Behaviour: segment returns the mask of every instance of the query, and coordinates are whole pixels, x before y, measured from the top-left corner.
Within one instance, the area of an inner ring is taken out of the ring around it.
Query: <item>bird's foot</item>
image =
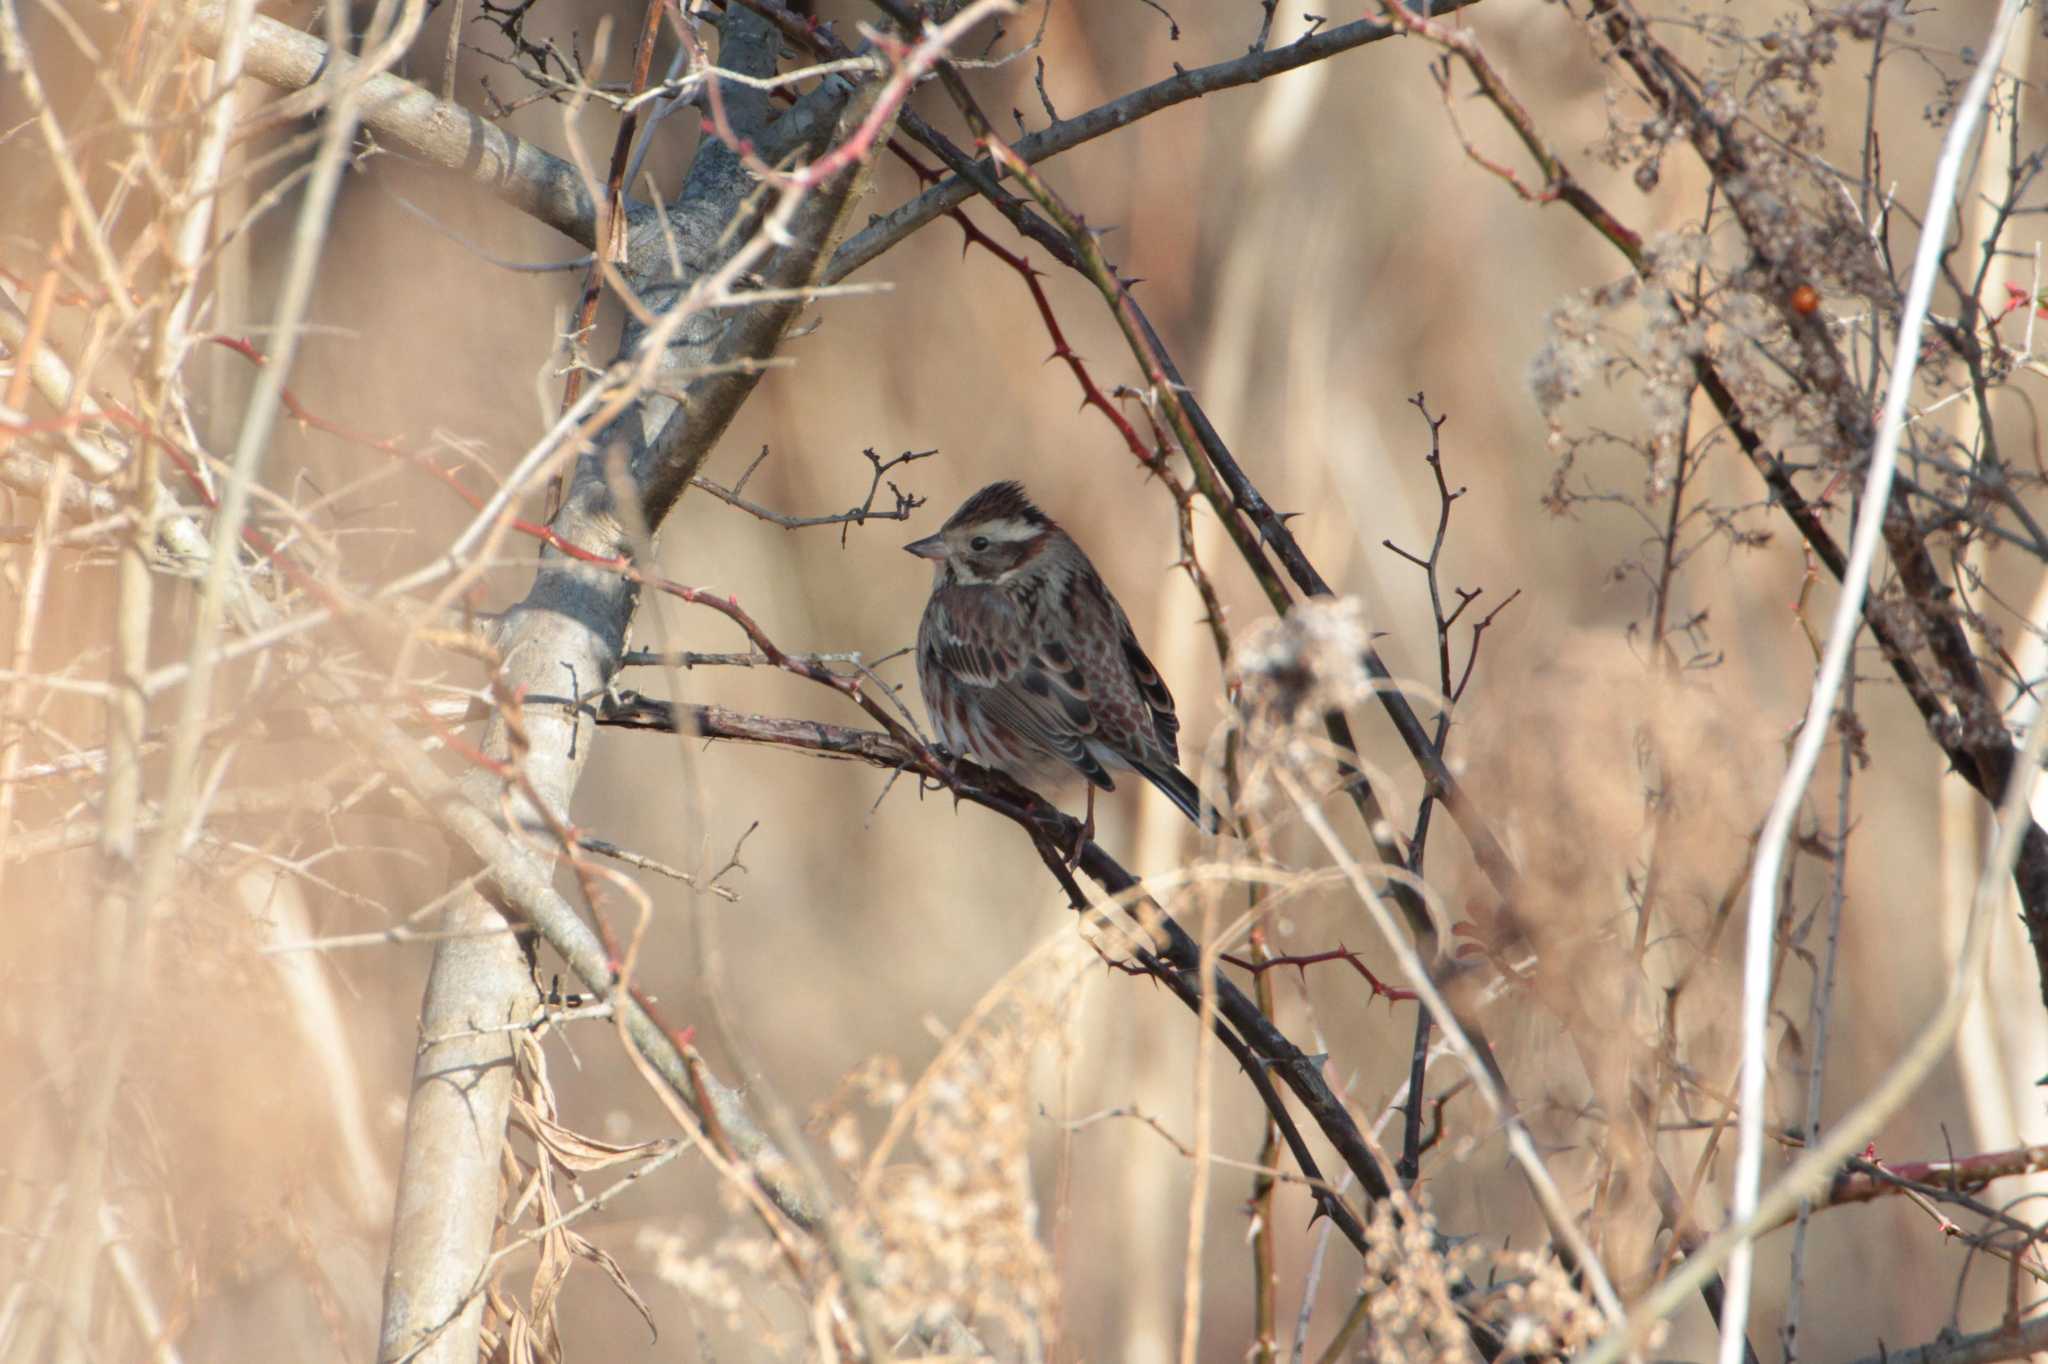
[[[1069,851],[1066,862],[1070,870],[1078,866],[1087,847],[1092,840],[1095,829],[1093,816],[1094,806],[1094,787],[1089,787],[1085,816],[1076,833],[1075,839]]]

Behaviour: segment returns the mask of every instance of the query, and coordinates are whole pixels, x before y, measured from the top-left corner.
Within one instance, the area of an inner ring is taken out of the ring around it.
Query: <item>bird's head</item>
[[[935,562],[935,580],[961,585],[995,584],[1013,575],[1043,552],[1060,532],[1056,524],[1033,504],[1017,482],[1006,481],[988,485],[965,501],[936,533],[904,546],[907,552]]]

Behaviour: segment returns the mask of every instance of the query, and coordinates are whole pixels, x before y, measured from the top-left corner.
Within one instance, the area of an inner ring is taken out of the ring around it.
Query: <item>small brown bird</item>
[[[1125,613],[1077,542],[1031,502],[1018,482],[993,483],[971,496],[935,534],[904,546],[908,552],[934,561],[933,589],[918,631],[918,678],[933,725],[945,745],[1027,781],[1052,779],[1076,770],[1089,781],[1084,840],[1092,829],[1095,789],[1115,789],[1108,769],[1137,771],[1201,828],[1216,830],[1217,813],[1203,810],[1197,786],[1178,768],[1178,722],[1171,694],[1137,640]]]

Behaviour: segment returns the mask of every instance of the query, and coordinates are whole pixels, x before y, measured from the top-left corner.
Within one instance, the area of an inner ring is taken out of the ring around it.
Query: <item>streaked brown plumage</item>
[[[972,495],[936,533],[904,548],[935,563],[933,589],[918,632],[917,667],[927,709],[944,745],[1029,781],[1080,772],[1094,789],[1114,790],[1110,769],[1135,771],[1151,782],[1194,822],[1212,830],[1217,826],[1213,809],[1204,817],[1198,790],[1178,766],[1176,715],[1172,696],[1136,639],[1129,620],[1080,547],[1013,482],[998,482]]]

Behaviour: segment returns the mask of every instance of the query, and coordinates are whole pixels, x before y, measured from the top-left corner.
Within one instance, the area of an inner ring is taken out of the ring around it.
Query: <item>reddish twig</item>
[[[1995,1180],[2048,1170],[2048,1143],[1943,1160],[1879,1163],[1872,1159],[1871,1164],[1894,1178],[1887,1180],[1873,1173],[1851,1169],[1838,1176],[1824,1199],[1828,1206],[1868,1201],[1902,1192],[1902,1185],[1920,1185],[1953,1192],[1978,1192]]]
[[[1296,967],[1305,983],[1307,966],[1333,961],[1345,961],[1368,982],[1373,996],[1386,998],[1391,1002],[1413,1001],[1419,998],[1414,991],[1388,985],[1377,977],[1356,954],[1340,943],[1337,948],[1316,953],[1277,955],[1251,961],[1232,954],[1221,954],[1221,960],[1257,976],[1275,967],[1290,966]]]
[[[953,208],[947,214],[961,229],[968,245],[979,246],[1018,273],[1028,289],[1054,346],[1047,358],[1065,362],[1081,390],[1083,406],[1095,408],[1112,424],[1135,459],[1143,466],[1156,471],[1162,459],[1159,449],[1148,449],[1129,420],[1098,386],[1080,355],[1071,347],[1040,281],[1044,277],[1025,256],[1008,250],[985,232],[961,209]],[[941,182],[942,175],[909,152],[899,141],[892,139],[889,148],[925,185]]]

